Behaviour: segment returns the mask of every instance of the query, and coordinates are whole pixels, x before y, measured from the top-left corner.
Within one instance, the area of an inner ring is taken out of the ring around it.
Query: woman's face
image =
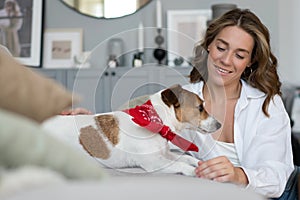
[[[254,45],[254,41],[251,35],[246,32],[242,29],[236,26],[228,26],[223,29],[214,39],[208,47],[209,54],[208,57],[208,81],[212,81],[217,84],[224,86],[228,85],[235,84],[239,81],[242,74],[247,66],[251,64],[251,56]]]

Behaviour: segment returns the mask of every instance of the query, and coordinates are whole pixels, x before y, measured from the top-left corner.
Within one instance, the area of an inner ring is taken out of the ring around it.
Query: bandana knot
[[[161,119],[158,115],[153,106],[150,100],[147,101],[147,102],[141,105],[136,106],[135,108],[131,108],[123,111],[133,117],[132,120],[133,121],[137,124],[141,126],[154,133],[158,133],[164,138],[171,142],[175,145],[186,151],[194,151],[198,152],[198,147],[194,144],[178,135],[171,131],[171,130],[168,126],[164,125]]]

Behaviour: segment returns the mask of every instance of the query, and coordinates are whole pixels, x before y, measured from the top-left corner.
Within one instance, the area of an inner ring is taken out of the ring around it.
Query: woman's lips
[[[232,71],[221,68],[215,65],[216,70],[221,73],[224,74],[228,74],[232,73]]]

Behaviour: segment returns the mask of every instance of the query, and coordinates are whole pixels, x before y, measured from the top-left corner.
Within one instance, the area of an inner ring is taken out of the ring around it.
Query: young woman
[[[296,194],[288,191],[291,187],[287,182],[290,176],[292,184],[296,180],[297,168],[294,170],[292,154],[290,120],[282,102],[280,89],[281,85],[277,72],[277,60],[270,50],[270,36],[268,30],[256,15],[248,10],[235,9],[226,13],[211,23],[202,42],[195,47],[195,58],[190,76],[191,84],[185,87],[198,94],[205,102],[205,109],[219,120],[222,124],[222,128],[208,137],[198,133],[196,137],[191,138],[199,147],[203,147],[201,151],[190,154],[202,160],[195,171],[198,177],[214,180],[220,182],[228,182],[249,187],[268,198],[297,199]],[[285,192],[286,185],[289,186]]]

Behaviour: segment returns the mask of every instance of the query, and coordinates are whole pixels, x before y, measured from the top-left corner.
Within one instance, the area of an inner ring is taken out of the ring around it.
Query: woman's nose
[[[232,59],[232,54],[229,52],[224,52],[224,53],[221,58],[221,62],[226,65],[229,65],[231,63]]]

